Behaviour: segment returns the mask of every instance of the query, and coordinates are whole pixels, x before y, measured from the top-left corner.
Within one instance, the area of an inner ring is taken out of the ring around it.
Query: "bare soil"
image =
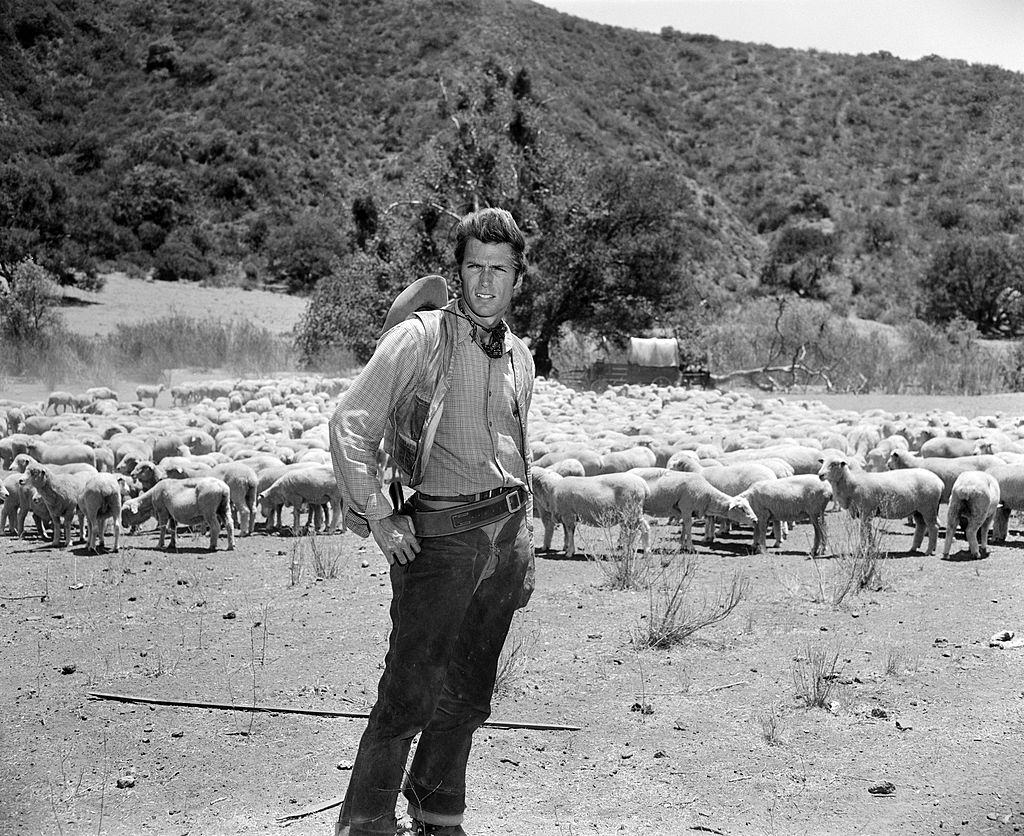
[[[579,732],[481,729],[472,756],[467,832],[474,834],[824,834],[1011,833],[1024,826],[1021,759],[1024,650],[989,648],[989,637],[1000,630],[1021,630],[1020,532],[981,561],[908,555],[910,528],[891,522],[880,588],[830,603],[847,564],[839,558],[808,560],[809,530],[801,525],[779,552],[748,556],[746,533],[698,549],[698,575],[688,598],[692,612],[741,571],[749,589],[735,613],[670,650],[638,650],[632,639],[649,621],[649,593],[608,588],[608,561],[564,559],[560,552],[538,555],[538,590],[513,627],[511,668],[495,702],[493,719],[580,726]],[[205,552],[206,538],[182,535],[178,554],[158,551],[154,532],[125,538],[119,554],[53,550],[39,540],[0,539],[0,640],[3,644],[0,686],[6,709],[0,751],[0,833],[207,834],[330,833],[336,810],[309,816],[283,828],[277,818],[343,794],[363,720],[126,704],[88,699],[92,690],[174,699],[361,711],[371,706],[387,640],[389,591],[385,562],[369,543],[346,533],[318,540],[337,564],[337,578],[315,579],[308,548],[291,537],[261,534],[238,540],[236,551]],[[836,653],[839,662],[825,708],[805,707],[794,678],[810,652]],[[657,526],[654,562],[678,562],[675,527]],[[838,551],[849,534],[840,514],[831,514],[828,527]],[[591,528],[583,541],[593,553],[605,549],[603,533]],[[890,795],[871,795],[869,789],[888,780],[896,788]],[[291,570],[295,548],[302,548],[301,575]],[[117,788],[130,775],[135,785]]]

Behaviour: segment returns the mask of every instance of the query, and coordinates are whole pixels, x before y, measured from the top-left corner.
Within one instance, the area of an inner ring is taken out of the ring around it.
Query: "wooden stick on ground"
[[[223,703],[204,701],[175,700],[102,692],[89,692],[88,697],[92,699],[156,705],[238,711],[308,715],[335,718],[368,718],[368,712],[296,708],[288,706],[250,705]],[[487,728],[567,731],[579,731],[581,727],[553,724],[492,720],[482,724]]]

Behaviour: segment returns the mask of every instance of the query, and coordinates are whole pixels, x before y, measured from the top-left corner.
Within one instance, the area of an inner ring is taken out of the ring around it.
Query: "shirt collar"
[[[471,337],[473,323],[459,310],[458,301],[458,297],[449,302],[444,308],[444,310],[450,310],[458,314],[455,318],[457,323],[456,330],[457,339],[455,344],[460,345],[466,342],[472,342]],[[512,343],[511,338],[513,335],[508,325],[507,321],[503,319],[506,325],[506,332],[504,354],[510,354],[512,350]]]

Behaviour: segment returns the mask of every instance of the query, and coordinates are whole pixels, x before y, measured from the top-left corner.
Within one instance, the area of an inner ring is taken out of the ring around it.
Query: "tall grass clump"
[[[860,521],[843,515],[841,531],[833,536],[833,557],[829,561],[818,558],[812,560],[814,575],[814,586],[809,596],[813,601],[839,607],[850,597],[865,591],[879,591],[885,587],[884,575],[888,552],[887,541],[888,537],[884,530],[874,525],[862,525]]]
[[[647,584],[650,572],[649,556],[652,551],[649,544],[646,552],[642,553],[639,548],[640,528],[638,522],[619,509],[615,509],[602,515],[595,528],[600,534],[607,559],[597,561],[605,577],[605,586],[611,589],[622,590],[641,588]],[[578,543],[586,542],[586,536],[580,537],[584,526],[577,525],[576,538]],[[593,553],[595,549],[585,548],[586,552]]]
[[[795,656],[793,666],[793,679],[797,698],[807,707],[825,708],[830,707],[831,699],[838,686],[838,666],[839,650],[816,647],[808,644],[803,651]]]
[[[634,633],[634,646],[666,649],[681,643],[697,632],[727,618],[743,600],[749,589],[749,583],[740,572],[733,573],[729,579],[712,592],[699,595],[692,594],[692,587],[696,576],[697,562],[695,554],[686,553],[662,567],[656,578],[648,587],[648,604],[647,611]]]
[[[146,322],[119,325],[107,339],[121,370],[137,372],[141,377],[155,377],[167,368],[224,368],[236,373],[256,373],[292,367],[295,361],[293,350],[288,339],[243,319],[199,319],[176,312]]]

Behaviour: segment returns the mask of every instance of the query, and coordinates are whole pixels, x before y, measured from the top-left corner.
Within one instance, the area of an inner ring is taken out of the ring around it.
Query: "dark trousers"
[[[492,541],[482,528],[445,537],[420,539],[421,551],[412,563],[392,566],[391,636],[376,701],[360,744],[336,830],[337,836],[393,836],[396,829],[395,806],[400,789],[409,801],[412,814],[434,824],[459,824],[465,808],[465,776],[473,732],[488,718],[499,656],[516,608],[525,604],[533,581],[532,521],[524,508],[508,520]],[[406,762],[412,741],[418,732],[421,736],[411,765],[406,773]]]

